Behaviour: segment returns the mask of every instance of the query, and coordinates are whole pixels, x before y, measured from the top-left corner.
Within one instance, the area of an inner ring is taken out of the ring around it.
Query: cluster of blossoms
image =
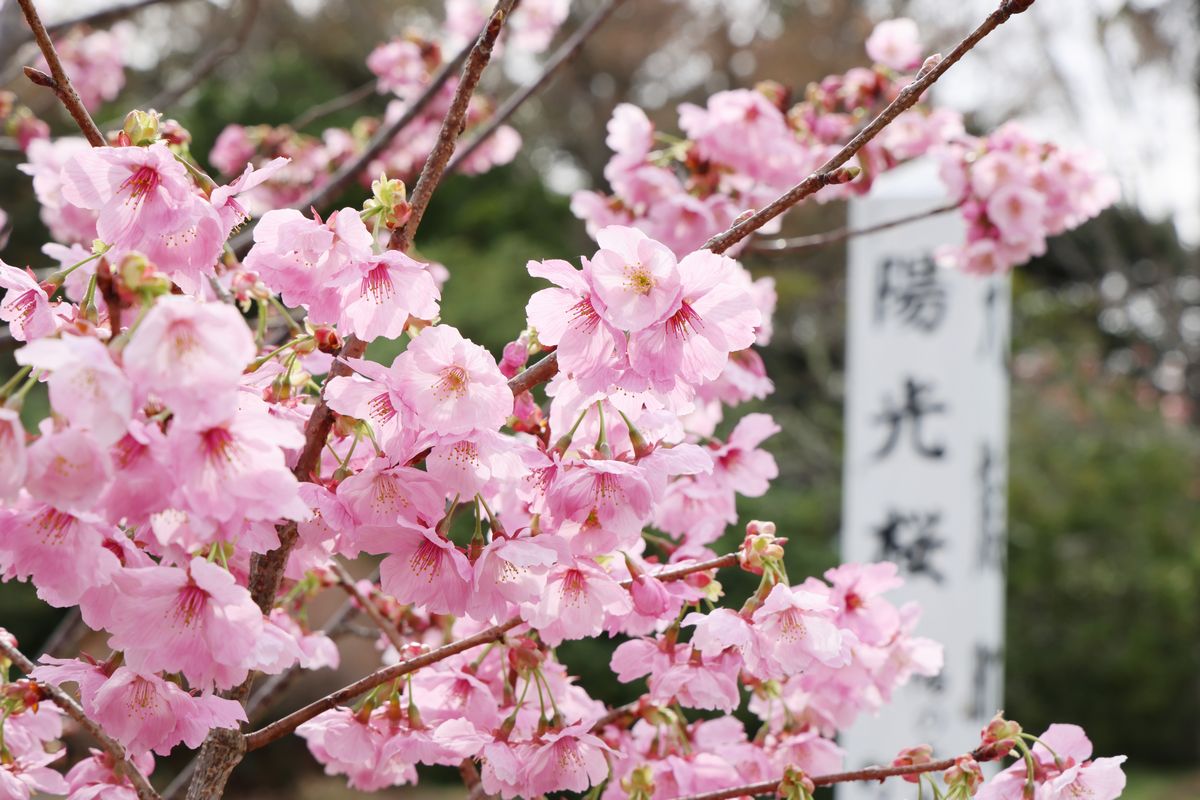
[[[959,199],[968,225],[967,244],[943,250],[938,257],[945,264],[971,272],[988,273],[1007,271],[1045,252],[1047,237],[1058,235],[1087,221],[1115,202],[1119,191],[1114,177],[1105,171],[1098,154],[1090,150],[1065,148],[1035,138],[1018,123],[1008,123],[986,137],[959,136],[938,151],[942,178],[951,195]]]
[[[900,582],[892,564],[847,564],[793,584],[773,523],[751,521],[736,552],[721,556],[712,548],[736,517],[736,497],[763,495],[778,468],[761,444],[779,429],[767,414],[745,414],[725,438],[717,434],[726,409],[772,391],[754,347],[770,340],[774,287],[723,254],[695,248],[768,183],[740,179],[734,166],[710,169],[709,195],[727,198],[721,212],[651,236],[630,212],[594,229],[597,249],[577,266],[562,260],[530,261],[528,272],[551,283],[529,298],[526,329],[497,358],[439,319],[442,270],[385,245],[408,217],[403,183],[381,177],[362,209],[342,208],[323,217],[286,209],[266,210],[241,261],[224,244],[248,215],[243,196],[296,166],[283,157],[249,165],[224,186],[207,177],[189,156],[186,131],[135,111],[109,147],[51,145],[27,165],[55,242],[44,249],[61,267],[45,278],[0,262],[0,315],[17,341],[20,370],[0,391],[0,577],[30,582],[48,605],[75,608],[108,647],[102,658],[43,656],[25,679],[0,683],[0,791],[25,800],[37,791],[77,798],[132,796],[129,769],[149,773],[154,758],[247,722],[246,706],[223,695],[256,675],[337,667],[340,653],[330,633],[309,626],[310,603],[339,584],[381,629],[377,647],[383,664],[422,659],[420,666],[379,680],[351,706],[331,704],[288,725],[327,771],[364,790],[415,782],[418,766],[476,763],[483,791],[506,798],[594,788],[606,797],[668,798],[778,779],[806,798],[814,777],[840,769],[836,732],[879,707],[914,675],[934,676],[941,668],[941,646],[916,635],[919,609],[887,599]],[[1072,787],[1114,787],[1117,761],[1090,760],[1078,742],[1051,756],[1025,747],[1019,730],[988,728],[983,744],[1022,748],[1045,800],[1069,796]],[[825,145],[787,153],[759,140],[772,182],[805,171],[817,152],[849,133],[852,103],[843,82],[818,91],[790,116]],[[590,696],[555,656],[562,641],[619,636],[609,665],[619,681],[646,680],[638,702],[612,711]],[[76,686],[82,710],[130,754],[132,766],[98,750],[59,774],[62,715],[45,701],[47,686]],[[694,152],[733,158],[725,102],[759,104],[752,92],[688,111]],[[543,407],[517,376],[532,356],[551,350],[558,366]],[[760,578],[758,587],[737,609],[722,606],[717,569],[736,566]],[[531,17],[519,34],[544,47],[566,4],[524,4]],[[373,59],[380,78],[401,93],[416,63],[400,49]],[[46,385],[51,413],[28,435],[17,412],[37,383]],[[362,358],[350,345],[401,339],[406,345],[390,365]],[[975,792],[979,767],[965,760],[945,775],[950,792]],[[377,556],[379,578],[353,583],[342,563]],[[259,564],[282,553],[282,583],[263,594]],[[627,107],[613,137],[635,130],[639,152],[650,135]],[[901,35],[871,45],[908,65]],[[472,0],[449,3],[468,30],[478,25]],[[873,103],[891,92],[883,72],[871,72]],[[752,733],[732,714],[743,706],[762,724]],[[862,162],[896,158],[895,140]],[[1009,797],[1005,772],[993,797]],[[725,712],[704,720],[686,710]],[[646,162],[628,174],[662,169]]]
[[[93,30],[83,26],[77,26],[55,40],[55,46],[64,70],[73,77],[73,84],[87,110],[95,110],[103,103],[115,99],[125,84],[125,67],[122,57],[128,43],[129,35],[125,27],[119,24],[108,30]],[[35,67],[48,72],[49,68],[44,59],[40,57]]]
[[[445,21],[440,32],[409,31],[376,47],[367,57],[366,65],[376,77],[377,92],[391,98],[382,118],[362,117],[348,128],[330,127],[317,136],[297,132],[290,127],[228,125],[220,134],[210,155],[211,163],[226,176],[240,173],[248,163],[263,164],[278,156],[291,159],[287,167],[249,196],[248,209],[256,216],[272,208],[293,205],[321,186],[344,164],[356,161],[377,131],[405,115],[449,60],[476,37],[488,19],[492,3],[475,0],[447,0]],[[451,77],[439,87],[435,98],[421,106],[415,118],[405,126],[404,135],[394,139],[376,156],[366,163],[361,173],[363,183],[382,173],[409,179],[416,175],[435,142],[440,125],[457,85],[458,77]],[[534,55],[545,50],[569,11],[569,0],[535,0],[521,3],[506,27],[510,48]],[[511,161],[521,146],[521,137],[511,126],[501,125],[458,168],[465,174],[479,174]],[[466,136],[491,119],[495,102],[482,94],[472,96],[466,123]]]
[[[789,106],[790,91],[772,82],[714,94],[703,108],[688,103],[679,106],[679,125],[685,140],[658,133],[643,111],[629,104],[619,105],[608,125],[607,144],[614,152],[604,170],[612,195],[580,190],[572,199],[572,211],[587,223],[591,233],[609,224],[633,225],[682,254],[702,245],[712,233],[730,226],[745,209],[761,207],[821,165],[911,81],[923,58],[915,24],[906,18],[881,23],[867,41],[867,54],[876,62],[873,68],[857,68],[809,86],[802,101]],[[938,159],[948,195],[958,201],[969,228],[967,245],[942,252],[944,264],[982,273],[1006,271],[1044,252],[1046,238],[1074,228],[1117,200],[1116,180],[1105,172],[1098,153],[1085,149],[1068,149],[1034,139],[1014,122],[983,138],[966,135],[961,115],[951,110],[920,105],[903,113],[851,161],[857,179],[825,190],[815,196],[820,202],[868,192],[877,175],[925,154]]]

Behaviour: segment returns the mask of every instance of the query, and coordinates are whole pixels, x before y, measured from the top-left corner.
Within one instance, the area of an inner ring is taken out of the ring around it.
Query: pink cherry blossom
[[[906,71],[916,68],[922,62],[923,52],[916,23],[910,18],[897,18],[881,22],[876,26],[866,41],[867,54],[874,61],[895,70]]]
[[[74,800],[137,800],[137,791],[123,768],[118,770],[117,764],[108,753],[91,748],[90,756],[77,762],[65,775],[68,786],[68,796]],[[131,755],[130,760],[143,775],[151,775],[154,767],[154,757],[149,753]]]
[[[553,791],[585,792],[591,785],[598,785],[608,777],[609,768],[606,756],[611,750],[603,741],[589,732],[587,725],[573,725],[544,735],[527,756],[528,773],[526,790],[531,797]]]
[[[522,614],[548,644],[555,645],[566,639],[577,639],[595,635],[602,630],[605,614],[622,615],[632,610],[632,603],[628,593],[619,583],[592,562],[584,559],[577,559],[572,563],[561,564],[550,573],[545,590],[537,603],[522,606]]]
[[[429,528],[418,530],[399,528],[393,532],[394,543],[390,548],[390,554],[380,565],[381,585],[385,591],[402,602],[423,606],[432,613],[461,615],[465,610],[470,590],[472,572],[470,563],[454,544]]]
[[[492,355],[485,349],[463,338],[456,329],[443,325],[425,329],[398,358],[395,365],[404,401],[413,410],[417,423],[445,435],[468,433],[475,430],[493,431],[504,425],[513,408],[512,394]]]
[[[341,311],[338,323],[339,330],[367,341],[380,337],[397,338],[403,333],[410,316],[427,320],[435,318],[438,314],[440,294],[429,269],[399,251],[388,250],[381,254],[353,264],[350,270],[351,277],[341,294]]]
[[[262,615],[245,588],[238,585],[232,575],[219,567],[194,557],[186,569],[162,566],[127,569],[118,578],[123,591],[116,599],[110,624],[112,629],[111,646],[125,651],[126,662],[137,671],[181,671],[193,686],[228,688],[241,682],[254,664],[256,644],[263,627]]]
[[[152,396],[168,406],[176,415],[175,424],[195,427],[222,421],[236,408],[236,391],[243,369],[255,355],[253,337],[235,308],[222,303],[204,303],[180,296],[160,297],[137,328],[123,352],[124,369],[142,398]]]
[[[7,290],[0,304],[0,320],[7,322],[13,337],[19,341],[29,341],[52,334],[58,326],[46,292],[29,272],[20,270],[0,261],[0,288]]]
[[[756,630],[763,636],[767,651],[786,675],[804,669],[815,661],[832,666],[841,666],[847,662],[846,643],[842,634],[833,622],[831,606],[823,596],[808,591],[792,589],[782,584],[777,584],[753,615]]]
[[[681,293],[680,278],[675,258],[670,250],[633,228],[611,226],[598,232],[596,238],[601,249],[591,259],[591,284],[604,307],[595,309],[602,318],[618,329],[636,332],[665,319],[678,310]]]
[[[597,308],[604,306],[592,290],[589,280],[589,263],[581,272],[562,260],[549,260],[541,262],[530,261],[526,267],[530,275],[552,281],[558,288],[541,289],[531,297],[526,307],[529,324],[534,329],[541,344],[556,347],[561,370],[580,380],[599,375],[602,383],[607,384],[613,377],[611,370],[616,354],[623,351],[624,343],[617,330],[603,319]]]
[[[0,503],[10,503],[16,498],[26,479],[27,473],[26,434],[18,412],[8,408],[0,407]]]
[[[28,447],[26,488],[35,499],[67,512],[85,512],[92,508],[112,476],[112,464],[108,453],[88,431],[72,428],[45,433]]]
[[[68,419],[73,426],[88,430],[99,445],[111,445],[124,436],[132,414],[132,387],[124,374],[114,363],[107,348],[97,340],[89,337],[67,336],[59,339],[43,339],[30,343],[16,353],[16,362],[49,372],[48,385],[51,405],[57,413]]]
[[[30,579],[42,600],[56,607],[65,607],[77,604],[89,589],[108,583],[120,567],[117,557],[105,547],[105,529],[93,516],[75,516],[47,505],[33,505],[19,510],[0,509],[0,572],[5,578]]]

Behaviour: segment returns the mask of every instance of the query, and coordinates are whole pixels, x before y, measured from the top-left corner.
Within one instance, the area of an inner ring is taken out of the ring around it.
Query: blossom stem
[[[91,146],[97,147],[106,145],[104,137],[87,110],[65,71],[48,31],[40,18],[32,0],[18,0],[21,10],[50,70],[50,75],[26,66],[24,70],[27,77],[33,82],[51,89],[72,117]]]
[[[39,370],[28,374],[28,376],[24,383],[6,400],[5,407],[15,409],[20,409],[23,404],[25,397],[32,388],[38,381],[43,371]]]
[[[117,741],[106,733],[103,728],[89,717],[72,697],[56,685],[39,681],[36,686],[84,729],[95,738],[129,779],[133,785],[140,800],[161,800],[149,781],[128,758],[125,748]],[[35,665],[3,637],[0,637],[0,652],[27,675],[34,669]]]
[[[0,388],[0,400],[6,399],[23,380],[31,373],[32,367],[27,365],[22,367],[6,382]]]
[[[106,245],[101,250],[90,255],[84,259],[52,274],[46,279],[48,283],[52,283],[56,285],[61,285],[70,274],[80,267],[97,259],[104,255],[110,247]]]

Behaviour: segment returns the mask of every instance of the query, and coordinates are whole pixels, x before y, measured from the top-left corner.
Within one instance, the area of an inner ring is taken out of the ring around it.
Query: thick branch
[[[389,249],[407,251],[412,242],[433,194],[446,171],[446,167],[456,148],[458,140],[465,127],[470,100],[491,57],[494,45],[507,18],[517,4],[517,0],[498,0],[487,23],[467,57],[459,83],[441,127],[436,141],[424,165],[410,197],[411,213],[406,223],[392,233],[388,243]]]
[[[874,767],[853,771],[811,777],[814,786],[824,786],[857,781],[882,781],[890,777],[922,774],[931,772],[948,770],[955,765],[956,757],[923,764],[889,767]],[[774,795],[779,788],[780,780],[763,782],[681,798],[681,800],[728,800],[745,796]],[[997,749],[993,744],[976,749],[967,755],[981,762],[994,760],[1000,756]]]
[[[837,171],[902,113],[917,103],[923,93],[980,41],[1015,14],[1025,11],[1034,0],[1003,0],[999,8],[991,13],[984,22],[965,38],[945,57],[932,66],[922,70],[883,111],[816,171],[775,200],[746,219],[708,240],[703,247],[717,253],[722,253],[790,208],[832,182]]]
[[[557,352],[551,352],[536,363],[521,372],[508,381],[508,385],[514,396],[530,390],[540,384],[549,381],[558,373]]]
[[[48,76],[38,70],[28,67],[24,70],[27,77],[36,84],[52,89],[91,145],[95,147],[105,145],[105,139],[84,105],[66,73],[48,32],[40,18],[32,0],[18,0],[25,18],[51,72]]]
[[[104,731],[96,722],[89,718],[78,703],[62,689],[52,684],[38,681],[37,685],[55,704],[71,717],[84,729],[95,738],[129,778],[141,800],[159,800],[159,796],[146,777],[137,768],[128,757],[124,747]],[[34,669],[35,665],[4,637],[0,635],[0,652],[27,675]]]
[[[625,0],[604,0],[598,9],[552,54],[536,78],[507,99],[488,121],[484,128],[457,152],[451,160],[446,169],[452,173],[496,132],[498,128],[506,122],[520,106],[552,80],[562,68],[574,61],[589,38]]]
[[[748,252],[770,256],[793,254],[816,249],[850,239],[868,235],[908,224],[955,210],[962,206],[958,201],[929,210],[920,212],[859,229],[852,229],[848,226],[824,233],[801,237],[789,238],[752,240]]]

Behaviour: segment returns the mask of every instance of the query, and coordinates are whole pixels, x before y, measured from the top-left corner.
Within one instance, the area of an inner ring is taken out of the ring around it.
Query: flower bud
[[[955,761],[955,765],[943,773],[943,780],[949,789],[951,795],[959,797],[972,797],[985,780],[980,766],[971,755],[961,755]]]
[[[800,768],[788,765],[778,786],[777,795],[785,800],[811,800],[815,787],[811,779]]]
[[[343,341],[338,332],[333,328],[326,326],[316,326],[313,331],[313,338],[316,344],[317,349],[326,354],[335,355],[340,351],[343,345]]]
[[[986,745],[999,743],[1008,740],[1016,740],[1022,732],[1020,724],[1003,718],[1002,713],[997,713],[982,732],[982,744]]]
[[[634,769],[627,777],[622,779],[620,783],[621,787],[626,793],[628,800],[649,800],[654,796],[655,786],[653,778],[653,768],[646,763]]]
[[[775,536],[776,527],[773,522],[753,520],[747,526],[747,533],[739,552],[739,561],[742,568],[755,574],[761,574],[769,563],[781,560],[784,554],[783,545],[787,540]]]
[[[122,131],[128,136],[130,144],[134,146],[143,146],[151,144],[158,139],[160,126],[160,115],[154,111],[133,110],[129,112],[125,118]]]
[[[398,228],[406,222],[411,212],[411,206],[407,200],[405,183],[398,179],[388,179],[384,173],[371,184],[372,196],[364,203],[363,210],[369,214],[380,214],[384,225],[390,229]]]
[[[902,749],[892,763],[894,767],[913,766],[930,763],[933,759],[933,748],[927,744],[919,745]],[[918,774],[902,776],[905,781],[912,783],[918,783],[920,779]]]
[[[670,597],[665,587],[661,581],[649,575],[642,574],[635,577],[630,587],[634,608],[639,614],[656,618],[664,614],[670,605]]]

